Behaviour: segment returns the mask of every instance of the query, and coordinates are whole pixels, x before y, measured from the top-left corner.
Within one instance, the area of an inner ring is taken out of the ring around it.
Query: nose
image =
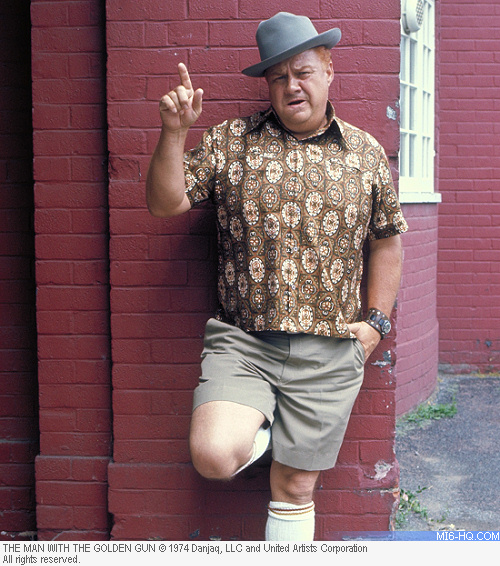
[[[290,75],[288,78],[287,85],[287,91],[290,92],[296,92],[300,90],[300,86],[299,82],[300,82],[298,78],[293,76],[294,75]]]

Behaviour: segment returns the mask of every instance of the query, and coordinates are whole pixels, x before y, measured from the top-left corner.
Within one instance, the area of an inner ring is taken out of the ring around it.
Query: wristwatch
[[[381,339],[384,339],[385,335],[389,333],[391,329],[391,324],[389,319],[384,313],[377,309],[371,308],[373,309],[369,309],[365,322],[371,326],[379,332],[381,336]]]

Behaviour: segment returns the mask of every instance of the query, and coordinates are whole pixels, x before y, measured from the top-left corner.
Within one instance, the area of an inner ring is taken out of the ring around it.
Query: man
[[[314,489],[320,471],[334,466],[352,408],[362,382],[364,362],[390,328],[389,318],[398,290],[401,272],[401,246],[399,234],[407,230],[396,196],[384,151],[374,138],[337,118],[327,96],[334,74],[330,50],[341,39],[338,28],[319,35],[308,18],[280,12],[258,26],[257,37],[261,62],[242,71],[248,76],[264,77],[268,83],[271,107],[248,118],[235,118],[206,131],[198,147],[184,155],[184,144],[188,130],[201,115],[203,91],[193,88],[186,66],[179,64],[180,85],[160,100],[162,132],[151,162],[147,182],[147,203],[153,216],[168,217],[184,213],[197,203],[209,199],[216,205],[219,240],[219,313],[207,323],[200,384],[195,390],[190,442],[193,465],[206,478],[227,480],[257,459],[271,445],[273,457],[270,474],[271,495],[266,528],[266,540],[314,540]],[[365,319],[361,311],[360,288],[363,265],[362,250],[365,239],[370,239]]]

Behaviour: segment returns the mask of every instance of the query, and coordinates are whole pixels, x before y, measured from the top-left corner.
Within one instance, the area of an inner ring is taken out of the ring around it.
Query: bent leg
[[[209,479],[230,479],[238,469],[248,462],[252,456],[254,439],[260,426],[265,422],[265,416],[255,408],[228,401],[210,401],[200,405],[194,410],[191,423],[190,438],[190,446],[192,461],[197,471],[203,476]]]

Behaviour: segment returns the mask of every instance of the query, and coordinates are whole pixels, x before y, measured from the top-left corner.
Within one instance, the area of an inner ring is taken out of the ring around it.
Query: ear
[[[332,83],[334,78],[334,74],[333,63],[334,62],[330,61],[327,70],[327,77],[328,85],[329,87]]]

